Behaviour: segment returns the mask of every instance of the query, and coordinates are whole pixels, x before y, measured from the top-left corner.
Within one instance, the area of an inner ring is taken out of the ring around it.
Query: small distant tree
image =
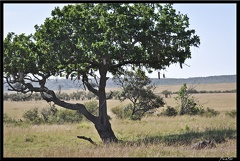
[[[125,72],[124,77],[115,76],[114,78],[113,78],[116,83],[121,86],[122,90],[118,97],[120,101],[124,101],[124,100],[128,99],[132,102],[132,106],[128,106],[129,110],[131,110],[132,119],[135,119],[140,120],[145,113],[160,107],[164,106],[163,98],[154,94],[153,92],[156,86],[150,85],[151,81],[141,70],[137,70],[137,72],[127,71]]]
[[[203,107],[200,104],[199,106],[193,96],[191,96],[191,92],[188,91],[193,91],[194,88],[192,87],[191,86],[188,90],[186,83],[184,83],[178,92],[178,94],[175,98],[175,100],[180,101],[180,108],[179,115],[189,114],[190,115],[202,114],[204,111]]]
[[[168,98],[168,96],[171,97],[171,93],[173,92],[167,90],[163,90],[162,93],[163,95],[164,93],[165,98]]]
[[[178,96],[174,98],[177,100],[180,100],[180,115],[183,115],[185,113],[187,106],[186,106],[189,99],[189,94],[187,92],[187,88],[186,83],[184,83],[178,93]]]
[[[4,95],[3,100],[6,101],[10,98],[9,94],[8,93],[4,93]]]

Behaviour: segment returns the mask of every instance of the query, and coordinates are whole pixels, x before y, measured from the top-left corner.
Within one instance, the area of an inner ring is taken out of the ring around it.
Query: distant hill
[[[182,78],[168,78],[160,79],[160,80],[156,78],[154,79],[152,79],[152,83],[155,83],[155,85],[177,85],[186,83],[187,84],[206,84],[223,83],[236,83],[236,75],[222,75],[218,76],[214,76],[202,77]]]
[[[182,78],[163,78],[159,79],[155,78],[150,79],[152,80],[152,84],[157,85],[177,85],[186,83],[187,84],[202,84],[221,83],[236,83],[236,75],[222,75],[218,76],[214,76],[202,77]],[[75,81],[75,82],[68,79],[60,79],[54,80],[56,79],[52,79],[47,81],[46,86],[50,89],[54,90],[58,90],[60,85],[62,90],[77,89],[82,89],[81,82]],[[107,88],[118,87],[115,82],[111,79],[110,78],[107,82]],[[4,84],[4,91],[7,91],[8,88],[6,84]]]

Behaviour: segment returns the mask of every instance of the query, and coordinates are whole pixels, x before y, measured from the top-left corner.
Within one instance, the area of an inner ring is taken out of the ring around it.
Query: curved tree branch
[[[51,90],[50,90],[46,87],[45,86],[46,81],[46,77],[40,80],[39,78],[39,83],[40,87],[32,87],[34,86],[30,83],[28,83],[22,82],[21,84],[23,88],[18,89],[13,87],[9,81],[10,80],[6,77],[4,77],[9,86],[13,89],[10,90],[24,93],[31,92],[40,92],[43,99],[47,101],[48,102],[54,102],[55,104],[67,109],[76,110],[80,112],[82,114],[89,120],[95,124],[97,123],[97,117],[91,114],[86,108],[83,104],[73,104],[62,101],[58,98],[56,96],[55,92]],[[44,76],[43,74],[42,76]]]
[[[93,115],[88,111],[87,111],[86,107],[82,104],[73,104],[62,101],[56,97],[55,92],[51,90],[48,90],[44,92],[51,96],[52,97],[44,98],[48,100],[46,101],[51,101],[55,103],[55,104],[65,108],[73,110],[77,110],[82,114],[89,120],[95,124],[97,123],[97,117]]]
[[[88,78],[86,74],[83,74],[83,77],[82,82],[86,85],[87,89],[93,93],[97,96],[99,96],[99,94],[98,90],[94,89],[90,83]]]

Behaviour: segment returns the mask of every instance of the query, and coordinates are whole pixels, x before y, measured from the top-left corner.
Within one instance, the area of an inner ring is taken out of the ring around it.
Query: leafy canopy
[[[199,37],[195,34],[195,30],[188,29],[189,25],[189,20],[186,14],[177,13],[170,3],[163,6],[157,3],[82,3],[80,4],[64,6],[61,10],[58,6],[53,10],[50,17],[46,18],[44,24],[35,26],[36,31],[34,35],[27,36],[23,34],[17,36],[13,33],[9,33],[4,41],[4,74],[17,78],[20,70],[25,76],[30,73],[34,75],[48,77],[52,75],[59,76],[64,76],[86,80],[88,76],[96,76],[95,71],[103,69],[113,74],[123,72],[125,67],[139,68],[146,67],[149,71],[157,69],[163,69],[173,63],[180,63],[181,68],[185,60],[191,57],[190,46],[198,47],[200,43]]]

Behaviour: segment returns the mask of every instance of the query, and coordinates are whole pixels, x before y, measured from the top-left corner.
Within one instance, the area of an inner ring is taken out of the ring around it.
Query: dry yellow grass
[[[163,144],[155,144],[146,146],[145,144],[139,145],[128,146],[130,145],[121,146],[113,144],[108,146],[102,146],[96,147],[79,145],[75,147],[67,147],[63,145],[56,147],[40,149],[27,149],[27,148],[20,152],[15,152],[13,151],[9,154],[13,155],[10,157],[38,157],[49,158],[53,157],[55,158],[59,157],[74,158],[82,157],[91,158],[100,157],[107,158],[107,157],[111,158],[140,157],[144,158],[148,157],[152,158],[153,157],[167,157],[171,158],[193,157],[208,157],[206,158],[212,157],[216,157],[220,159],[222,157],[227,157],[229,158],[236,157],[236,141],[232,140],[223,145],[219,145],[218,149],[212,149],[194,150],[188,147],[184,146],[179,146],[174,148],[170,146],[166,146]]]
[[[27,110],[35,108],[35,107],[39,109],[45,108],[49,107],[49,104],[45,101],[28,101],[24,102],[12,101],[4,101],[3,104],[4,107],[3,112],[8,114],[10,116],[16,119],[18,119],[22,118],[23,112],[24,114]]]
[[[227,90],[232,90],[236,89],[236,83],[217,83],[215,84],[187,84],[187,86],[188,88],[193,87],[198,91],[204,90],[209,91],[213,91],[218,90],[222,91]],[[159,93],[163,91],[164,90],[168,90],[172,92],[178,92],[182,85],[164,85],[162,86],[157,86],[156,91],[156,93]]]
[[[4,125],[4,157],[220,157],[236,157],[236,139],[227,137],[237,134],[227,134],[226,142],[218,144],[216,148],[210,149],[194,150],[190,148],[190,145],[186,144],[181,145],[177,144],[171,145],[167,145],[163,142],[155,142],[146,144],[136,141],[149,137],[153,137],[177,135],[185,134],[186,126],[188,126],[190,130],[196,131],[200,137],[196,137],[196,141],[200,139],[202,134],[207,129],[218,129],[219,130],[236,129],[236,120],[223,115],[217,117],[205,118],[198,116],[178,116],[173,118],[169,117],[158,117],[154,116],[150,117],[145,117],[142,121],[122,120],[113,120],[111,121],[113,129],[117,137],[120,139],[129,141],[129,143],[117,144],[103,145],[92,123],[87,122],[76,124],[54,125],[37,125],[26,127],[16,127]],[[76,138],[77,135],[83,135],[92,138],[99,146],[95,146],[86,141]]]
[[[219,116],[209,118],[198,116],[189,116],[163,117],[152,116],[150,117],[144,117],[141,121],[123,120],[116,119],[111,112],[111,108],[121,104],[127,104],[128,101],[122,102],[115,100],[107,100],[108,112],[112,119],[111,124],[117,138],[134,143],[135,144],[118,144],[102,145],[101,140],[95,129],[93,124],[89,122],[85,122],[76,124],[54,125],[44,125],[14,126],[4,125],[3,131],[4,131],[3,157],[219,157],[236,157],[236,134],[233,132],[237,130],[236,119],[225,115],[226,112],[237,108],[236,103],[236,93],[215,93],[209,94],[195,94],[194,97],[205,107],[213,108],[221,112]],[[209,149],[195,150],[191,149],[189,145],[167,145],[163,142],[150,143],[146,144],[137,144],[137,140],[149,137],[159,137],[185,134],[187,128],[197,132],[197,136],[193,142],[201,139],[207,129],[213,130],[219,130],[219,135],[223,134],[226,138],[226,142],[218,143],[216,148]],[[37,101],[18,102],[4,101],[4,110],[3,112],[14,118],[22,118],[22,114],[27,110],[38,107],[39,109],[49,107],[49,104],[44,101]],[[229,90],[236,89],[236,84],[214,84],[209,85],[202,85],[200,90]],[[97,142],[98,146],[94,146],[87,141],[75,138],[79,135],[83,135],[89,137]],[[173,97],[165,99],[167,105],[175,106],[176,103]],[[161,91],[165,89],[172,91],[179,90],[180,86],[165,86]],[[77,101],[69,101],[73,103],[80,103]]]
[[[227,90],[231,90],[236,89],[236,83],[217,83],[213,84],[187,84],[188,87],[193,87],[197,90],[199,91],[202,90],[211,91],[218,90],[222,91]],[[160,86],[155,86],[157,87],[155,92],[158,93],[162,92],[164,90],[168,90],[172,92],[174,92],[178,91],[181,87],[183,85],[158,85]],[[106,88],[106,90],[107,92],[112,91],[117,91],[122,89],[119,87],[114,87],[112,88]],[[69,94],[73,92],[76,92],[76,90],[72,89],[68,90],[63,90],[60,92],[64,92]],[[58,90],[54,91],[57,92],[58,92]],[[83,90],[79,90],[77,91],[81,91]]]
[[[198,103],[204,106],[202,107],[207,107],[212,108],[219,111],[228,111],[236,109],[236,93],[207,93],[205,94],[195,94],[193,95],[195,99],[196,100],[200,102]],[[18,119],[22,118],[23,113],[28,110],[37,107],[40,111],[42,108],[46,108],[50,106],[49,105],[46,101],[34,101],[20,102],[8,101],[4,101],[3,106],[4,104],[4,108],[3,112],[14,118]],[[126,104],[130,102],[128,101],[121,102],[118,100],[108,100],[107,102],[108,108],[108,112],[111,117],[115,117],[116,116],[111,113],[111,108],[117,106],[121,104]],[[166,103],[166,106],[176,106],[177,104],[174,98],[177,95],[173,95],[171,96],[173,97],[164,99]],[[68,102],[75,103],[83,103],[87,101],[70,101]],[[58,109],[63,108],[57,106]]]
[[[207,107],[212,108],[219,111],[225,111],[232,110],[236,109],[236,93],[206,93],[204,94],[194,94],[190,95],[193,96],[196,101],[199,101],[199,104],[202,105],[204,106],[202,107]],[[166,103],[166,105],[175,107],[177,104],[174,98],[175,97],[178,95],[174,94],[170,97],[172,98],[167,98],[165,99]]]

